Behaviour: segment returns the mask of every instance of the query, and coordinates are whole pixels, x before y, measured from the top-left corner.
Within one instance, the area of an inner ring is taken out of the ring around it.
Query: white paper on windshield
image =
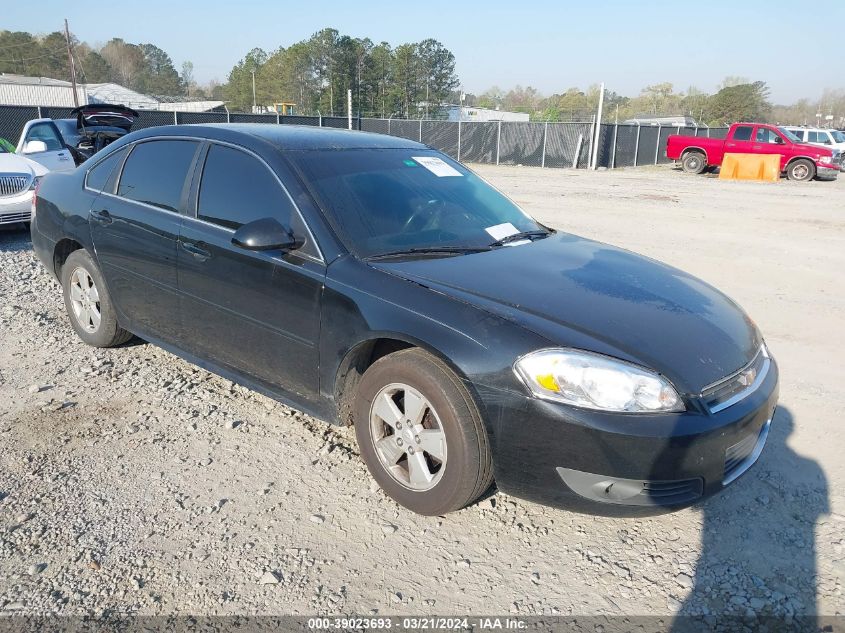
[[[440,158],[428,156],[429,157],[412,157],[412,159],[427,169],[438,177],[445,177],[462,176],[462,174]]]
[[[516,234],[520,232],[512,223],[504,223],[485,228],[486,232],[495,240],[500,240],[511,235]]]

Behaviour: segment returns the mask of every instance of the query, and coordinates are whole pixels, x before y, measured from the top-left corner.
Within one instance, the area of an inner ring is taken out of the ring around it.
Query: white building
[[[622,122],[624,124],[647,126],[678,127],[698,127],[698,124],[694,118],[690,116],[681,115],[659,116],[645,115],[629,119]]]
[[[0,105],[40,106],[49,107],[74,107],[73,88],[70,82],[56,79],[5,74],[0,74]],[[224,105],[224,101],[199,101],[167,102],[133,91],[118,84],[109,83],[76,84],[79,105],[101,103],[122,104],[137,110],[155,110],[189,112],[205,112]]]
[[[448,108],[448,119],[451,121],[474,122],[516,121],[521,122],[528,122],[530,117],[528,113],[522,113],[475,107],[459,106],[455,105]]]

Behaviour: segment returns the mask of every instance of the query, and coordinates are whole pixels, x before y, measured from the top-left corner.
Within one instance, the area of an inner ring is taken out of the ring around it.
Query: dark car
[[[733,301],[691,275],[630,252],[544,227],[462,165],[424,145],[394,137],[339,130],[246,124],[156,127],[128,134],[72,173],[48,174],[37,191],[32,236],[37,257],[61,283],[71,324],[85,343],[114,347],[137,335],[208,369],[327,421],[355,425],[360,451],[374,478],[397,502],[421,514],[441,514],[472,503],[495,483],[503,492],[547,504],[600,513],[629,513],[684,506],[723,489],[756,462],[765,442],[777,400],[778,371],[756,326]]]

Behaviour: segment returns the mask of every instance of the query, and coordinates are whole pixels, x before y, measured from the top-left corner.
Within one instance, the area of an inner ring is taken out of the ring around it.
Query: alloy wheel
[[[446,466],[447,452],[446,436],[439,418],[431,403],[417,389],[402,383],[393,383],[384,387],[375,395],[370,410],[371,435],[376,454],[382,467],[399,483],[409,489],[420,492],[430,490],[440,481]]]
[[[78,267],[71,273],[70,282],[70,300],[74,315],[81,327],[87,331],[92,333],[97,331],[101,322],[100,298],[99,293],[92,277],[84,268]]]

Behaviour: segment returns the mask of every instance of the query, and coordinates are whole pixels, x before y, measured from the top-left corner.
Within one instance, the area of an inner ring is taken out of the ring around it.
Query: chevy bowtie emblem
[[[750,386],[754,381],[756,377],[757,373],[756,369],[752,368],[739,375],[738,382],[744,386]]]

